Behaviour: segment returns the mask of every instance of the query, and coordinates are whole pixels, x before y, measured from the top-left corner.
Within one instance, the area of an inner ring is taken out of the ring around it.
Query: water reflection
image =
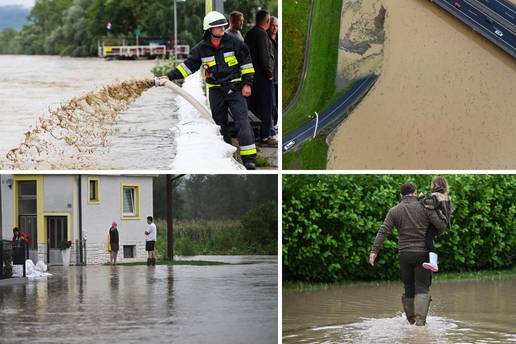
[[[451,282],[433,284],[431,292],[433,298],[427,327],[417,327],[409,325],[401,311],[400,296],[403,288],[397,282],[378,286],[363,286],[331,287],[325,290],[305,291],[284,291],[283,296],[283,343],[457,343],[464,342],[495,343],[516,342],[516,279],[499,281]]]
[[[32,280],[25,285],[0,286],[0,331],[2,342],[31,342],[35,340],[72,343],[95,342],[125,342],[230,343],[277,343],[277,260],[253,258],[254,264],[211,266],[95,266],[62,268],[52,267],[53,276],[46,279]],[[247,258],[238,258],[243,262]]]

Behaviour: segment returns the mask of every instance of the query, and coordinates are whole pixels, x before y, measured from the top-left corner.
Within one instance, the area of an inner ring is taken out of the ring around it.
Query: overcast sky
[[[0,0],[0,6],[9,5],[21,5],[27,7],[33,7],[35,0]]]

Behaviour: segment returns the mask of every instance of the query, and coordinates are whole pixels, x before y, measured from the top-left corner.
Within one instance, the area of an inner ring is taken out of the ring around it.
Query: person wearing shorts
[[[153,222],[153,217],[148,215],[147,219],[148,227],[145,233],[146,246],[146,250],[148,254],[147,264],[148,266],[153,265],[153,267],[156,263],[155,245],[157,233],[157,229],[155,224]]]

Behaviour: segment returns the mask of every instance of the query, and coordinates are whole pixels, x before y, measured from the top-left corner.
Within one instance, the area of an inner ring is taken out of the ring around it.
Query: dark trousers
[[[228,125],[228,109],[230,109],[234,119],[236,129],[238,134],[238,138],[240,147],[250,146],[255,144],[254,134],[248,118],[248,110],[246,101],[242,94],[242,85],[235,83],[227,86],[217,87],[213,87],[209,89],[209,98],[212,115],[215,123],[221,127],[221,131],[225,141],[231,143]],[[248,158],[254,158],[254,156]]]
[[[408,298],[413,298],[415,294],[427,294],[431,285],[432,279],[432,275],[431,271],[423,268],[421,264],[428,260],[428,252],[400,252],[400,267],[401,279],[404,285],[405,295]]]
[[[269,80],[264,76],[259,73],[255,73],[252,88],[252,95],[248,99],[248,104],[251,111],[261,120],[260,139],[266,139],[272,135],[273,124],[274,122],[273,118],[274,106],[274,87],[273,80]]]
[[[427,230],[427,232],[425,236],[425,241],[426,247],[429,252],[435,252],[434,241],[435,238],[438,234],[438,232],[435,226],[431,224]]]

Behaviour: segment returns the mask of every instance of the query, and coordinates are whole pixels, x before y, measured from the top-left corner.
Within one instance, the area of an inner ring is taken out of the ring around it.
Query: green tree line
[[[384,243],[373,268],[367,261],[375,236],[389,209],[399,203],[399,186],[406,182],[413,182],[423,193],[429,193],[432,175],[285,175],[283,179],[283,271],[286,280],[324,282],[348,280],[394,280],[399,278],[399,258],[396,229]],[[434,241],[440,260],[440,271],[457,272],[513,268],[516,258],[516,175],[446,175],[450,186],[454,209],[451,229]]]
[[[173,217],[177,220],[214,220],[235,219],[240,217],[262,204],[270,202],[277,202],[277,175],[187,175],[174,180],[172,197]],[[166,175],[161,175],[154,179],[154,217],[159,218],[166,218]]]
[[[133,37],[133,29],[140,29],[142,37],[158,36],[163,37],[171,37],[173,33],[173,0],[37,0],[28,17],[30,22],[19,31],[10,28],[0,31],[0,54],[41,54],[75,56],[95,56],[97,52],[98,40],[104,37]],[[202,36],[202,20],[204,16],[205,0],[188,0],[184,2],[177,2],[178,14],[178,40],[180,44],[194,45]],[[277,15],[277,0],[225,0],[225,7],[226,14],[237,9],[245,14],[245,24],[244,31],[248,30],[252,25],[257,9],[266,9]],[[109,21],[113,25],[110,31],[106,26]]]
[[[278,180],[276,175],[188,175],[173,180],[172,205],[172,210],[174,222],[175,252],[179,255],[212,254],[277,254],[277,230],[278,226],[277,203],[277,194]],[[166,250],[166,176],[162,175],[154,179],[154,215],[157,220],[161,244],[157,249],[163,256]]]

